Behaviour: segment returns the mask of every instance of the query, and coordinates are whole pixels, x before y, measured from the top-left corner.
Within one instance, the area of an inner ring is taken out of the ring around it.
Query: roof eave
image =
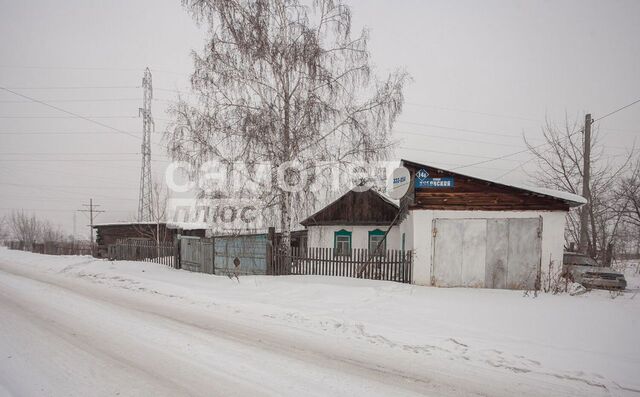
[[[542,197],[547,197],[556,200],[560,201],[566,204],[571,208],[576,208],[586,204],[586,199],[584,202],[571,200],[540,192],[539,192],[522,187],[511,185],[506,184],[469,175],[457,173],[457,172],[434,166],[426,164],[416,162],[411,160],[401,159],[401,164],[409,163],[415,166],[421,166],[428,167],[443,171],[462,177],[477,179],[487,183],[492,184],[503,187],[510,188],[518,190],[532,194],[538,195]]]

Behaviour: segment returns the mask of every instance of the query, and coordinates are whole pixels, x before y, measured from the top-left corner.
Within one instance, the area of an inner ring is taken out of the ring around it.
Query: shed
[[[402,214],[398,232],[408,248],[414,250],[413,282],[417,284],[450,287],[475,287],[521,289],[535,289],[549,273],[553,274],[561,267],[564,248],[564,234],[566,215],[569,210],[586,202],[585,198],[569,193],[540,188],[509,185],[403,159],[402,163],[410,172],[412,182],[409,191],[401,201]]]
[[[94,224],[93,227],[96,231],[96,241],[98,248],[96,255],[100,257],[106,256],[109,245],[114,244],[121,239],[144,239],[155,240],[158,236],[160,241],[167,242],[173,241],[179,230],[172,228],[164,222],[112,222],[108,223]],[[206,229],[190,229],[183,234],[201,237],[205,236]]]

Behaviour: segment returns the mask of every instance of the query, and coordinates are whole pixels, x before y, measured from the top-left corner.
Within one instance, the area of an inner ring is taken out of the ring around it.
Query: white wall
[[[308,247],[315,247],[334,248],[334,233],[343,229],[352,233],[352,248],[359,248],[368,249],[368,232],[377,229],[386,231],[389,225],[365,226],[356,226],[338,225],[336,226],[308,226]],[[387,249],[401,249],[401,235],[398,226],[393,226],[388,235],[386,245]],[[407,241],[407,247],[409,246]]]
[[[564,245],[564,232],[566,212],[562,211],[450,211],[428,210],[411,210],[409,215],[399,227],[407,231],[412,229],[412,233],[407,232],[406,249],[414,249],[413,283],[421,285],[431,285],[432,243],[433,239],[432,230],[433,220],[439,218],[451,219],[504,218],[535,218],[541,216],[543,220],[542,243],[542,267],[545,272],[551,260],[557,270],[562,264]]]

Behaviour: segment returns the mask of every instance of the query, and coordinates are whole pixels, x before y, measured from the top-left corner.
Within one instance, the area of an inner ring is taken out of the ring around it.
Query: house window
[[[378,248],[378,255],[384,255],[386,251],[386,239],[384,239],[385,232],[379,229],[374,229],[376,230],[369,231],[369,240],[368,238],[369,253],[372,254],[375,252],[376,248]],[[379,249],[378,244],[380,244]]]
[[[343,229],[334,233],[334,249],[335,255],[340,256],[351,256],[352,245],[351,243],[352,233]]]
[[[404,254],[405,248],[406,250],[405,245],[405,233],[402,233],[401,248],[401,249]]]

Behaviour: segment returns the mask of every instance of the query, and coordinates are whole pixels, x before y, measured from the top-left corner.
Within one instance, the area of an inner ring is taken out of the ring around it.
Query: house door
[[[534,289],[540,266],[541,244],[541,218],[506,218],[504,219],[434,219],[434,225],[432,275],[432,285],[449,287],[476,287],[522,289]]]

